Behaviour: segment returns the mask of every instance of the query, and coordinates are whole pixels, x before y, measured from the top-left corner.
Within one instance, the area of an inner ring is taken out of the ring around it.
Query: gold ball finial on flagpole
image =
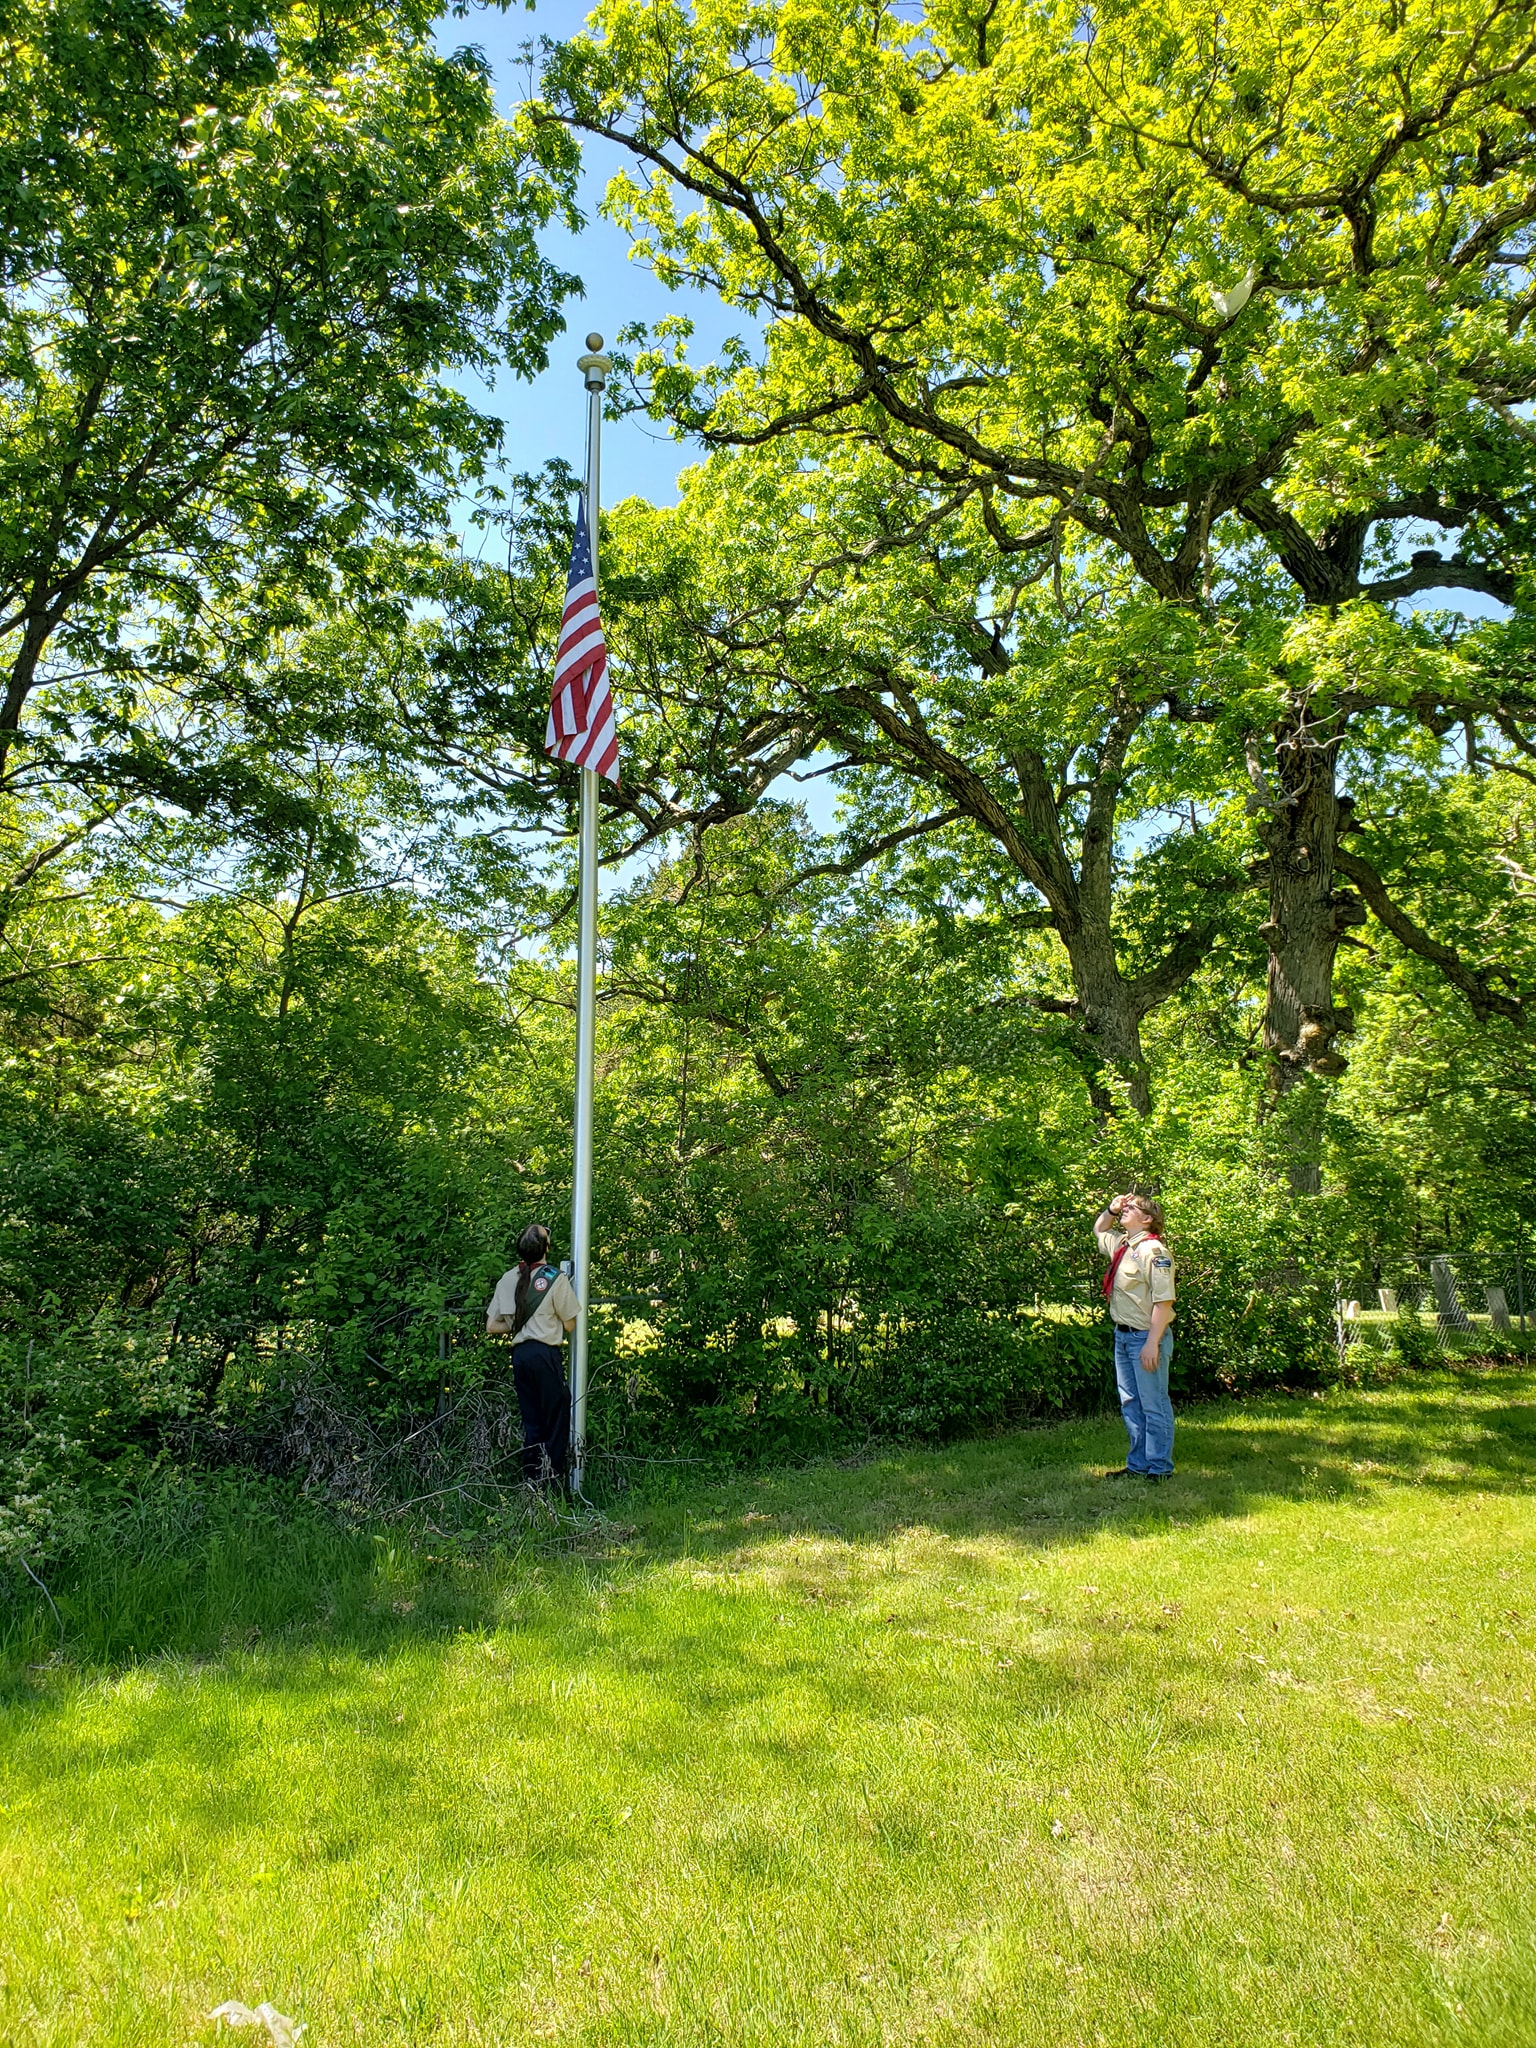
[[[605,387],[607,375],[612,366],[612,360],[603,350],[603,335],[593,332],[586,337],[588,353],[578,359],[577,368],[583,372],[587,390],[600,393]]]

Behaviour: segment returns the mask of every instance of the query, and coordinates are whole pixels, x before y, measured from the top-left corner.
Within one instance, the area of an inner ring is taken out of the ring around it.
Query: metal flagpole
[[[573,1282],[579,1306],[571,1350],[572,1443],[571,1456],[572,1482],[578,1494],[584,1486],[587,1398],[596,977],[598,837],[598,776],[593,767],[580,769],[577,1006],[573,1146],[573,1192],[571,1246]],[[610,359],[602,352],[603,336],[594,332],[586,337],[588,353],[578,359],[588,395],[585,505],[594,583],[597,588],[601,405]]]

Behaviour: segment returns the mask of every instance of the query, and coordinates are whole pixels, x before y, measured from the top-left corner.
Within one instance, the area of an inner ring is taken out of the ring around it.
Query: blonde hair
[[[1154,1196],[1133,1192],[1133,1198],[1146,1217],[1151,1233],[1161,1238],[1165,1227],[1165,1219],[1163,1207],[1160,1201]]]

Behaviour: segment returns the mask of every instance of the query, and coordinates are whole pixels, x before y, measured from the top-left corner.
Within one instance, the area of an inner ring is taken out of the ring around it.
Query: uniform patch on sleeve
[[[1171,1269],[1172,1262],[1170,1258],[1165,1255],[1156,1257],[1153,1259],[1153,1265],[1155,1269]]]
[[[534,1284],[535,1290],[541,1293],[547,1290],[549,1283],[548,1279],[542,1276],[535,1279]]]

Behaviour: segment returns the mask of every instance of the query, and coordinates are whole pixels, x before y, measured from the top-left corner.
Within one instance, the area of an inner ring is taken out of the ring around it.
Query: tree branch
[[[1452,948],[1433,938],[1390,898],[1380,875],[1364,858],[1339,848],[1335,855],[1336,869],[1354,883],[1373,915],[1406,949],[1436,966],[1447,981],[1465,996],[1477,1020],[1482,1024],[1495,1015],[1522,1026],[1528,1021],[1525,998],[1501,994],[1490,986],[1492,971],[1468,966]]]
[[[968,814],[957,806],[881,836],[857,848],[844,860],[819,863],[801,870],[793,878],[791,888],[821,875],[851,875],[886,853],[911,840],[943,829]]]
[[[1408,570],[1395,577],[1359,586],[1359,595],[1380,602],[1390,601],[1432,589],[1467,589],[1486,595],[1507,606],[1515,602],[1517,579],[1512,573],[1483,565],[1444,558],[1434,550],[1418,550],[1411,556]]]

